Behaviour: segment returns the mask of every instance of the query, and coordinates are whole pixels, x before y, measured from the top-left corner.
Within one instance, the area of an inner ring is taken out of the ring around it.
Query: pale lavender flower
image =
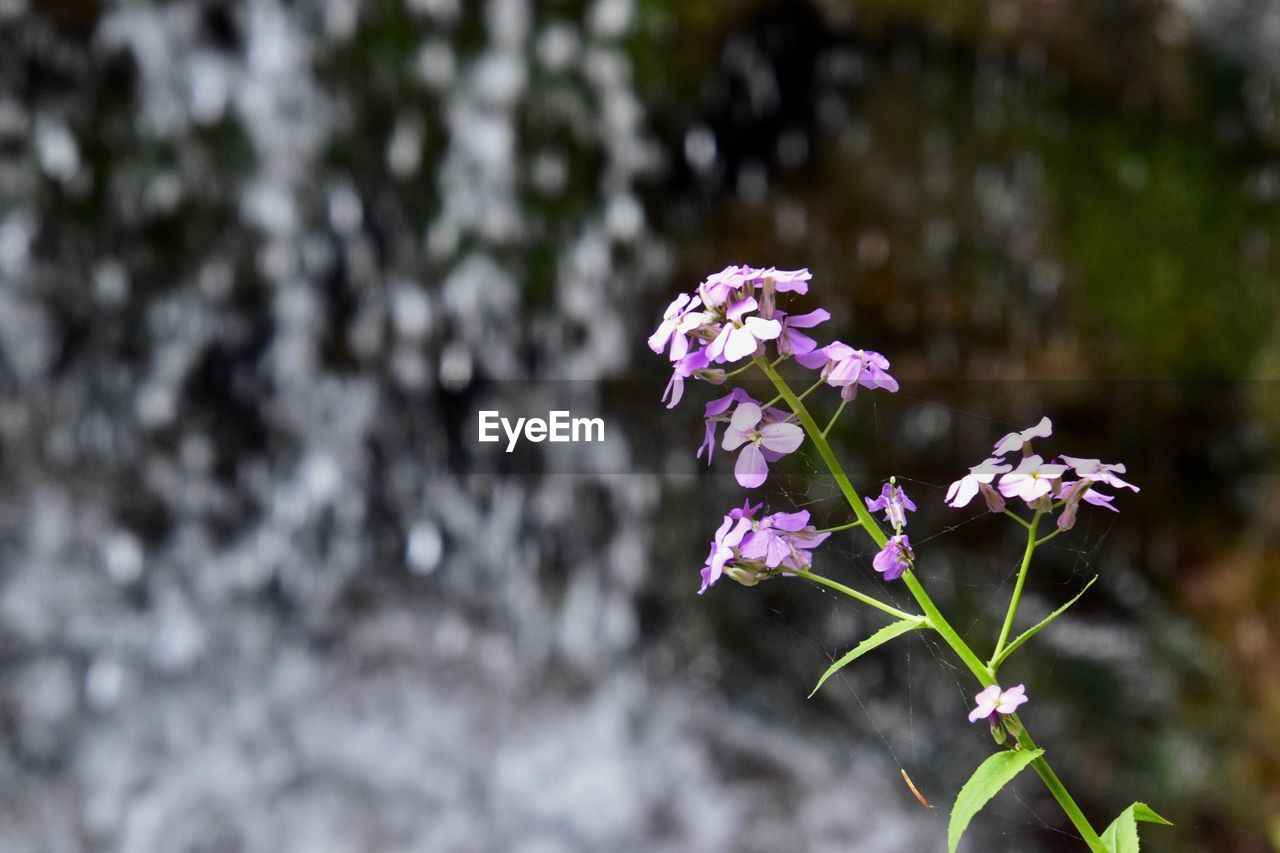
[[[899,386],[895,379],[887,373],[890,363],[883,355],[873,351],[855,349],[841,342],[837,341],[812,352],[796,356],[796,361],[807,368],[821,369],[821,376],[830,386],[841,388],[841,398],[852,401],[859,386],[896,392]]]
[[[705,450],[707,454],[707,462],[710,466],[714,451],[717,423],[728,423],[729,419],[728,411],[735,403],[755,402],[745,390],[736,386],[730,393],[705,404],[704,413],[705,434],[703,442],[696,454],[696,458],[700,458]]]
[[[788,315],[780,311],[776,316],[781,318],[782,326],[777,345],[779,355],[800,355],[812,352],[818,346],[811,337],[795,330],[803,328],[812,328],[830,319],[830,313],[820,308],[805,314]]]
[[[988,499],[990,509],[992,496],[1000,501],[1000,509],[1004,502],[990,485],[997,476],[1011,471],[1013,466],[996,458],[989,458],[978,465],[970,468],[968,474],[951,484],[944,499],[946,504],[954,508],[964,508],[981,490]]]
[[[811,275],[808,269],[788,270],[779,270],[773,267],[754,271],[760,288],[760,300],[761,316],[772,319],[775,315],[775,292],[794,292],[802,294],[807,293]]]
[[[689,349],[688,334],[705,323],[708,318],[706,314],[696,310],[701,304],[701,297],[681,293],[670,303],[658,328],[648,339],[648,345],[653,352],[661,354],[669,342],[670,346],[669,358],[673,362],[684,358]]]
[[[1003,691],[999,685],[991,685],[975,696],[976,706],[967,717],[971,723],[985,720],[993,724],[998,723],[1001,717],[1014,713],[1018,707],[1028,701],[1023,683]]]
[[[914,554],[907,534],[898,534],[889,538],[884,547],[873,559],[873,568],[884,576],[884,580],[895,580],[901,577],[910,566],[914,558]]]
[[[716,363],[732,363],[752,355],[764,340],[776,339],[781,334],[781,323],[776,320],[767,320],[760,317],[746,316],[758,307],[757,301],[749,296],[731,305],[727,310],[725,322],[717,335],[707,347],[708,356]]]
[[[873,512],[884,511],[886,520],[896,532],[900,532],[907,524],[906,511],[914,512],[917,508],[902,488],[897,486],[895,481],[892,477],[882,488],[880,496],[874,499],[864,498],[868,510]]]
[[[1018,497],[1030,503],[1053,492],[1054,488],[1053,481],[1059,479],[1067,469],[1067,465],[1047,464],[1039,455],[1031,455],[1023,458],[1017,468],[1001,477],[998,487],[1000,493],[1007,498]]]
[[[1037,424],[1021,431],[1007,434],[995,444],[993,455],[1002,456],[1011,452],[1024,450],[1032,439],[1049,437],[1052,433],[1052,422],[1046,415]]]
[[[1095,459],[1078,458],[1064,455],[1059,457],[1072,468],[1077,476],[1083,479],[1109,485],[1115,488],[1127,488],[1137,492],[1141,491],[1138,487],[1115,475],[1126,473],[1126,467],[1123,463],[1107,464]]]
[[[685,380],[698,372],[708,370],[709,362],[705,348],[688,354],[682,358],[674,362],[672,375],[663,393],[662,401],[667,403],[668,410],[674,408],[682,398]],[[723,371],[719,381],[723,381]]]
[[[708,588],[716,583],[722,575],[727,564],[735,558],[737,548],[746,534],[752,529],[752,520],[750,516],[750,507],[744,507],[744,510],[735,510],[724,517],[722,524],[716,532],[707,558],[701,572],[702,584],[698,594],[704,593]]]
[[[1114,499],[1115,495],[1107,495],[1092,488],[1093,483],[1089,480],[1082,480],[1074,482],[1063,481],[1060,486],[1060,494],[1065,502],[1056,522],[1058,529],[1069,530],[1074,526],[1079,505],[1081,501],[1105,508],[1113,512],[1119,512],[1111,503]]]
[[[798,425],[784,422],[761,424],[763,414],[759,405],[753,402],[745,402],[738,405],[730,419],[722,443],[723,449],[732,451],[742,446],[733,472],[738,483],[745,488],[754,488],[764,483],[768,473],[768,462],[761,448],[783,455],[794,452],[803,442],[804,432]]]
[[[759,271],[747,266],[729,265],[719,272],[708,276],[698,289],[705,304],[711,308],[722,308],[737,297],[754,288],[753,281]]]

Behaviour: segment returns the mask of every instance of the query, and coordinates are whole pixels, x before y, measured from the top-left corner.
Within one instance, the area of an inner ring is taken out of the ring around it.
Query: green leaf
[[[1170,822],[1157,814],[1145,804],[1136,801],[1118,816],[1102,834],[1101,839],[1109,853],[1139,853],[1139,839],[1137,821],[1149,822],[1172,826]]]
[[[1014,651],[1070,608],[1093,584],[1098,579],[1095,575],[1075,596],[1044,619],[1023,633],[1005,648],[1002,653],[993,659],[989,665],[992,669],[998,668]]]
[[[972,819],[986,803],[1031,762],[1043,755],[1043,749],[1030,750],[1003,751],[993,754],[980,765],[959,792],[950,817],[949,834],[949,852],[954,853],[965,830]]]
[[[832,675],[851,662],[869,651],[907,632],[921,628],[925,624],[923,620],[914,619],[898,621],[882,628],[860,643],[830,666],[822,676],[809,696],[810,699]]]

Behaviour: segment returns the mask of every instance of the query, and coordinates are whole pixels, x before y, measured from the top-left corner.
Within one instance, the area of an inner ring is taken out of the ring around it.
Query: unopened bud
[[[998,745],[1002,745],[1006,742],[1007,738],[1005,729],[998,717],[993,715],[990,725],[990,733],[994,740]]]
[[[1014,715],[1010,714],[1003,718],[1003,723],[1004,727],[1010,735],[1015,738],[1019,737],[1023,730],[1020,720]]]
[[[997,513],[1003,512],[1005,505],[1005,501],[1002,495],[994,488],[988,484],[980,484],[979,488],[990,512]]]

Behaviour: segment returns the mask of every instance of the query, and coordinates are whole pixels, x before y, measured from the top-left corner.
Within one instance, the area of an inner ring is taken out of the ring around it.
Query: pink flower
[[[954,508],[966,507],[979,491],[994,492],[990,485],[997,475],[1009,472],[1014,467],[995,458],[989,458],[978,465],[970,468],[967,475],[951,484],[944,500],[946,504]]]
[[[994,723],[1002,716],[1014,713],[1018,707],[1028,701],[1023,683],[1003,691],[998,685],[991,685],[975,696],[976,706],[967,717],[971,723],[985,720]]]
[[[752,297],[748,296],[729,307],[726,313],[726,320],[719,333],[706,349],[711,360],[718,363],[732,363],[754,354],[762,341],[776,339],[781,334],[781,323],[776,320],[766,320],[759,317],[746,315],[757,308],[758,302]]]
[[[775,292],[786,292],[807,293],[811,275],[808,269],[789,270],[780,270],[772,268],[753,271],[760,286],[761,316],[772,319],[775,315]]]
[[[779,355],[800,355],[812,352],[816,347],[816,341],[795,329],[814,327],[830,319],[830,314],[824,309],[817,309],[806,314],[789,315],[779,312],[777,316],[781,317],[782,327],[777,346]]]
[[[1076,458],[1064,455],[1059,457],[1072,468],[1077,476],[1084,480],[1088,480],[1109,485],[1115,488],[1128,488],[1136,492],[1141,490],[1137,487],[1115,475],[1126,473],[1126,466],[1122,463],[1109,464],[1101,462],[1097,459]]]
[[[1046,415],[1035,425],[1022,431],[1009,433],[999,440],[994,447],[993,455],[1002,456],[1011,452],[1023,450],[1032,438],[1045,438],[1052,435],[1052,423]]]
[[[738,405],[730,419],[722,443],[723,449],[731,451],[741,447],[734,471],[738,483],[745,488],[754,488],[764,483],[768,473],[768,463],[763,451],[768,450],[781,456],[796,451],[803,441],[804,433],[798,425],[786,422],[769,423],[761,425],[763,414],[759,405],[753,402],[746,402]]]
[[[747,266],[729,265],[719,272],[708,276],[698,289],[704,303],[711,308],[722,308],[737,295],[749,293],[753,286],[752,281],[759,271]]]
[[[753,531],[744,538],[740,550],[741,557],[748,560],[761,560],[767,568],[787,567],[805,571],[811,566],[812,560],[809,551],[824,541],[831,534],[827,532],[819,533],[809,523],[810,515],[808,511],[802,510],[794,513],[776,513],[762,518]]]
[[[672,375],[663,393],[662,401],[667,403],[667,409],[674,408],[682,398],[685,380],[699,371],[706,370],[710,365],[704,348],[689,354],[674,362]]]
[[[687,335],[707,321],[707,314],[694,310],[701,305],[701,298],[682,293],[671,302],[664,313],[664,318],[657,329],[648,340],[648,345],[653,352],[661,354],[670,342],[669,358],[674,362],[682,359],[688,353],[689,345]]]
[[[1032,455],[1024,458],[1012,472],[1003,475],[998,486],[999,492],[1007,498],[1018,497],[1029,503],[1053,492],[1053,480],[1060,478],[1067,469],[1066,465],[1046,464],[1040,456]]]

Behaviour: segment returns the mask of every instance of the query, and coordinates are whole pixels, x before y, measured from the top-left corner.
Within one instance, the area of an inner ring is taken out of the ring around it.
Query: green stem
[[[1029,528],[1029,522],[1017,514],[1008,509],[1004,509],[1003,513],[1017,522],[1025,528]]]
[[[821,434],[825,439],[843,411],[848,401],[842,399],[835,412],[825,428],[822,430]]]
[[[1039,547],[1065,531],[1060,528],[1036,541],[1036,547]]]
[[[994,660],[999,657],[1004,648],[1007,641],[1017,612],[1032,556],[1037,545],[1036,534],[1038,524],[1043,513],[1038,510],[1031,521],[1027,526],[1027,542],[1012,596],[992,658]]]
[[[818,533],[833,533],[862,526],[862,521],[854,521],[843,525],[816,531]]]
[[[802,401],[769,363],[758,357],[755,362],[770,379],[806,431],[858,520],[879,547],[883,548],[888,538],[868,510],[848,478],[821,431]],[[929,623],[984,686],[995,684],[994,674],[981,661],[940,612],[910,568],[901,577],[924,611]],[[1093,853],[1107,853],[1098,835],[1046,760],[1042,756],[1031,764]],[[1018,739],[1024,749],[1037,749],[1034,741],[1024,727]],[[1028,527],[1032,550],[1035,544],[1032,525],[1022,522]]]
[[[788,573],[835,590],[902,620],[923,621],[923,617],[907,613],[840,583],[816,574],[806,571],[790,569],[785,569]]]

